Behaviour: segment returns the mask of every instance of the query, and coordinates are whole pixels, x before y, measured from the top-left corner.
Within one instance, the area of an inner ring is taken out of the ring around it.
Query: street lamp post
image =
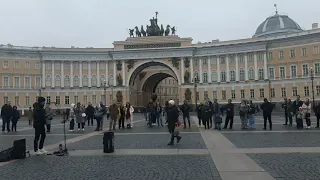
[[[313,108],[313,112],[315,109],[315,105],[314,90],[314,70],[312,66],[310,69],[310,76],[312,85],[311,83],[312,88],[311,86],[312,90],[312,97],[313,103],[312,104]]]
[[[195,101],[195,105],[197,110],[197,100],[198,102],[197,93],[197,87],[198,85],[197,84],[199,81],[197,76],[195,76],[194,79],[194,87]]]

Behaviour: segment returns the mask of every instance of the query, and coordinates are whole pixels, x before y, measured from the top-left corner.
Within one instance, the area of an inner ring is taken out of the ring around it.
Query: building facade
[[[123,41],[115,41],[112,48],[86,48],[22,47],[9,45],[0,45],[0,63],[1,67],[0,78],[0,102],[4,103],[8,101],[22,109],[27,108],[33,104],[38,96],[44,96],[48,102],[54,102],[62,108],[67,107],[72,103],[80,102],[84,104],[92,103],[96,104],[102,101],[108,104],[113,102],[124,103],[129,101],[134,106],[144,106],[149,100],[152,93],[157,93],[160,101],[163,101],[164,91],[164,84],[159,82],[171,76],[173,92],[166,93],[167,99],[174,99],[181,103],[186,100],[193,104],[208,99],[216,98],[222,103],[226,103],[229,98],[238,103],[243,99],[251,100],[255,102],[262,102],[263,98],[267,98],[276,103],[283,101],[283,97],[294,98],[297,94],[304,98],[312,98],[312,88],[310,76],[314,76],[314,96],[317,101],[320,97],[320,30],[315,23],[311,30],[302,30],[299,25],[287,16],[277,14],[267,18],[257,29],[255,34],[252,38],[229,41],[216,41],[193,44],[191,38],[184,38],[174,35],[165,36],[131,37]]]

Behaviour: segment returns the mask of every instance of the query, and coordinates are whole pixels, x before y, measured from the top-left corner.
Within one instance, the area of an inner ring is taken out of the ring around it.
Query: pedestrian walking
[[[85,109],[85,113],[87,116],[87,125],[90,126],[90,123],[92,127],[93,125],[93,121],[94,117],[95,109],[89,101],[87,108]]]
[[[8,133],[9,131],[10,133],[10,122],[12,115],[12,111],[13,111],[10,101],[8,103],[4,104],[1,108],[1,115],[3,123],[2,124],[2,131],[4,132],[6,128]]]
[[[212,105],[211,114],[212,112],[212,118],[214,125],[214,129],[220,129],[221,131],[221,122],[222,124],[221,119],[220,106],[218,102],[217,103],[217,99],[214,99]]]
[[[45,98],[43,97],[38,97],[37,101],[38,102],[34,104],[34,121],[33,126],[35,130],[34,147],[34,151],[36,154],[37,155],[46,154],[47,152],[47,151],[43,149],[44,143],[46,136],[45,128],[46,122],[45,111],[44,107],[45,103]],[[40,143],[39,141],[40,138]]]
[[[13,131],[17,132],[17,123],[20,118],[20,114],[18,110],[17,111],[17,106],[13,106],[13,108],[11,120],[12,124],[11,131]]]
[[[264,98],[264,102],[261,106],[261,108],[263,112],[264,123],[264,127],[263,130],[266,130],[267,119],[269,123],[269,129],[272,130],[272,123],[271,116],[273,109],[273,105],[266,99],[268,98]]]
[[[186,128],[186,119],[188,122],[189,128],[191,127],[190,116],[191,107],[190,106],[187,102],[188,101],[184,100],[184,104],[182,105],[180,109],[182,113],[183,117],[184,128]]]
[[[285,123],[282,125],[288,125],[288,123],[289,115],[287,109],[288,111],[288,102],[287,98],[284,98],[284,103],[282,105],[283,110],[284,108],[285,116]]]
[[[168,123],[168,128],[170,135],[171,133],[170,143],[169,141],[168,145],[174,145],[174,141],[175,137],[177,139],[177,143],[179,143],[181,139],[181,136],[177,135],[177,132],[175,135],[175,129],[177,125],[179,116],[179,111],[173,100],[170,100],[168,103],[167,113]]]
[[[33,112],[32,107],[29,107],[28,114],[27,113],[29,125],[32,125],[33,121]]]
[[[287,108],[288,118],[289,122],[289,126],[292,126],[293,119],[294,113],[295,111],[294,106],[291,100],[292,99],[288,99]]]
[[[203,104],[201,102],[200,105],[197,106],[196,104],[196,109],[198,120],[199,127],[201,127],[202,121],[203,123],[202,116],[202,108]]]

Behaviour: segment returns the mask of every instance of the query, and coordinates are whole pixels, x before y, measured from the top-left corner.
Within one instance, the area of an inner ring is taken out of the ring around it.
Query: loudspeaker
[[[12,159],[22,159],[26,158],[26,139],[19,139],[21,140],[17,140],[13,142],[13,150],[11,155]]]

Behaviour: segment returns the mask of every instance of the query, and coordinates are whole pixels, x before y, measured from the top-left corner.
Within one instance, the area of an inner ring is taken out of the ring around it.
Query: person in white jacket
[[[311,112],[311,104],[308,98],[307,98],[301,107],[303,111],[303,118],[307,119],[306,120],[307,127],[305,128],[310,129],[311,127],[311,122],[310,118]]]
[[[133,115],[134,109],[130,104],[129,102],[126,103],[125,112],[126,116],[127,128],[129,128],[129,129],[133,127]]]

